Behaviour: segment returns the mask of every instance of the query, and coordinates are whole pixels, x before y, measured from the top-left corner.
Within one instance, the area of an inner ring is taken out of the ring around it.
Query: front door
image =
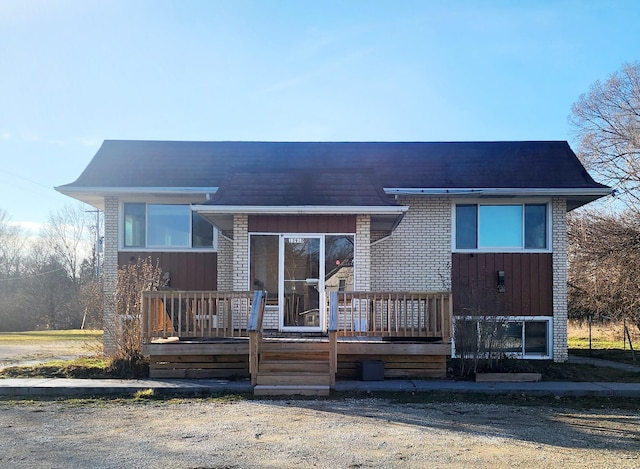
[[[313,331],[321,331],[324,320],[324,269],[324,247],[321,236],[297,235],[281,235],[280,240],[281,264],[280,273],[280,296],[279,301],[281,313],[280,318],[282,330]]]

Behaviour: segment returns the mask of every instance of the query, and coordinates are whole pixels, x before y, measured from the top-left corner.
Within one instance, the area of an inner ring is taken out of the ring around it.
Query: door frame
[[[279,265],[278,274],[279,296],[278,300],[279,306],[279,330],[282,332],[326,332],[326,305],[325,282],[325,233],[279,233]],[[285,265],[285,238],[319,239],[319,244],[318,267],[319,277],[317,287],[319,298],[319,326],[284,326],[285,304],[284,271]]]

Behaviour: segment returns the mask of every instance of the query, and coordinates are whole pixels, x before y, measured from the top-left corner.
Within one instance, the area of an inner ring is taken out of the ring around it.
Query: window
[[[214,229],[212,229],[212,225],[200,215],[194,212],[192,214],[192,247],[196,248],[209,248],[214,246]]]
[[[455,355],[459,356],[463,353],[477,353],[481,355],[494,354],[504,354],[515,357],[531,359],[536,358],[551,358],[549,334],[550,330],[550,319],[532,318],[486,318],[480,319],[465,317],[455,319],[454,343]]]
[[[144,203],[130,203],[124,205],[124,245],[127,247],[145,247],[146,243],[146,226],[145,217],[146,208]]]
[[[325,289],[329,291],[352,291],[354,288],[354,235],[325,235]]]
[[[189,205],[165,204],[125,203],[123,207],[124,231],[123,243],[125,248],[215,248],[217,239],[215,229],[206,220],[196,213],[192,213]]]
[[[455,212],[455,249],[484,249],[488,250],[505,249],[509,250],[526,249],[548,249],[547,204],[457,204]]]
[[[279,235],[250,235],[250,274],[251,288],[255,290],[267,290],[267,304],[277,304],[279,295],[279,277],[278,273],[279,265]]]
[[[183,205],[171,205],[149,204],[147,208],[147,246],[152,247],[189,247],[190,221],[190,210],[189,206]]]

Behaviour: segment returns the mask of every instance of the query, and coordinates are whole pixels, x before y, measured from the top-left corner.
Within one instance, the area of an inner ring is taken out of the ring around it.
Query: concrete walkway
[[[636,365],[616,362],[607,360],[589,357],[571,355],[569,358],[569,363],[585,364],[589,364],[600,367],[605,367],[617,369],[632,372],[636,372],[640,373],[640,362]]]
[[[98,396],[130,396],[139,391],[151,389],[158,395],[179,396],[197,396],[230,393],[252,393],[253,389],[248,379],[235,381],[214,379],[181,380],[177,379],[143,379],[133,380],[111,379],[99,379],[21,378],[19,379],[0,379],[0,396],[28,397],[43,396],[83,397]],[[334,391],[363,393],[376,392],[418,392],[508,394],[520,394],[534,396],[581,396],[626,397],[640,398],[640,383],[578,382],[526,382],[522,383],[457,381],[447,380],[386,380],[382,381],[337,381]],[[625,364],[587,357],[570,356],[569,361],[575,363],[582,363],[615,368],[640,373],[640,366]]]
[[[131,395],[138,391],[152,389],[157,395],[196,396],[229,393],[252,393],[252,387],[249,381],[157,379],[124,380],[112,379],[0,379],[0,396],[54,396],[77,397]],[[343,392],[420,392],[506,394],[521,394],[535,396],[571,396],[640,397],[640,383],[565,382],[495,383],[487,382],[479,383],[468,381],[431,380],[386,380],[382,381],[337,381],[334,391]]]

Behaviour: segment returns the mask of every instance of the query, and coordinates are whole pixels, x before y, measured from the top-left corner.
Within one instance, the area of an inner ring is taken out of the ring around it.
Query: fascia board
[[[588,196],[605,196],[613,193],[612,188],[446,188],[383,188],[384,192],[388,194],[407,195],[444,195],[507,196],[575,196],[579,195]]]
[[[236,206],[198,205],[191,205],[193,211],[200,213],[209,213],[264,214],[401,214],[406,212],[410,208],[406,206]]]
[[[182,194],[205,193],[216,193],[219,187],[76,187],[56,186],[55,190],[64,194],[72,194],[76,193],[116,195],[119,194],[155,194],[159,193],[164,194]]]

